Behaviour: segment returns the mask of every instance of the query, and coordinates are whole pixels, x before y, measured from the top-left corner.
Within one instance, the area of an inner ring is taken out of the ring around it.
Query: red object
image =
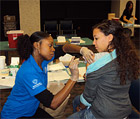
[[[14,31],[9,31],[7,32],[8,36],[9,48],[17,48],[17,38],[18,36],[23,35],[24,32],[21,30],[12,30]]]
[[[22,61],[22,65],[24,63],[25,59],[23,59]]]
[[[112,20],[119,21],[119,18],[115,18],[117,17],[113,18],[112,19]]]

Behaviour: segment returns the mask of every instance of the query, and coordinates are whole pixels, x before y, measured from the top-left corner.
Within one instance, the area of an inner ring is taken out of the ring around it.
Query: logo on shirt
[[[34,83],[32,84],[37,84],[38,80],[36,79],[35,78],[32,82]]]
[[[37,79],[35,79],[31,82],[34,84],[35,84],[32,89],[34,89],[40,86],[41,85],[43,84],[39,82],[39,84]]]

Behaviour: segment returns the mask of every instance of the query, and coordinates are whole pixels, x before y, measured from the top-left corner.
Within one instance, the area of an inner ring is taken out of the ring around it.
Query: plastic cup
[[[5,61],[6,57],[4,56],[0,56],[0,69],[4,69],[5,67]]]

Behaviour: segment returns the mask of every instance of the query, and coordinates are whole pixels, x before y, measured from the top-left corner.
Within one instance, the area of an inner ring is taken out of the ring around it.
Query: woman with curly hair
[[[134,20],[138,20],[137,19],[136,17],[132,15],[133,9],[133,2],[132,1],[128,1],[126,5],[126,6],[125,10],[124,10],[122,15],[120,19],[121,21],[125,23],[129,23],[132,24],[132,21],[129,20],[132,16]]]
[[[129,36],[125,34],[125,31],[120,23],[116,21],[107,20],[98,24],[93,27],[93,35],[94,39],[93,43],[98,51],[99,52],[108,52],[108,54],[106,54],[94,62],[90,64],[87,68],[86,77],[86,82],[84,91],[81,95],[76,97],[73,102],[73,106],[74,110],[75,113],[68,118],[70,119],[90,119],[107,118],[107,119],[111,118],[122,119],[128,116],[131,112],[131,102],[129,98],[129,90],[131,83],[132,80],[136,80],[138,79],[139,71],[139,58]]]

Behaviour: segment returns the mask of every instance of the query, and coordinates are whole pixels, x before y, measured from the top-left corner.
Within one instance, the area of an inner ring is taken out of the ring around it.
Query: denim
[[[79,104],[80,106],[80,95],[79,95],[75,97],[73,101],[73,110],[74,114],[73,114],[66,119],[96,119],[90,109],[84,109],[78,112],[77,112],[76,108]]]
[[[96,119],[90,109],[85,109],[83,110],[82,110],[73,114],[66,119]]]
[[[73,104],[73,111],[74,113],[77,112],[76,108],[78,108],[76,107],[80,105],[80,95],[79,95],[75,97],[72,104]]]

